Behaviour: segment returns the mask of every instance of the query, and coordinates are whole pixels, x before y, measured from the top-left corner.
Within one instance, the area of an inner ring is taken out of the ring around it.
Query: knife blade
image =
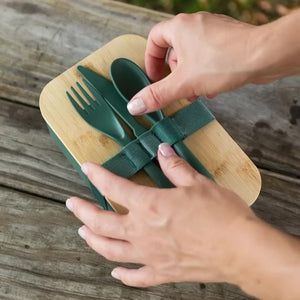
[[[134,132],[135,136],[138,136],[148,130],[137,122],[137,121],[128,111],[126,104],[116,90],[111,81],[102,76],[94,71],[83,66],[78,66],[77,68],[81,75],[101,93],[107,102],[111,107],[123,120]]]

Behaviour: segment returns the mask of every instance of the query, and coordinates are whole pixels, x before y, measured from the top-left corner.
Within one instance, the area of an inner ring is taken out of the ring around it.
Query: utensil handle
[[[153,162],[149,162],[144,168],[145,171],[159,187],[164,188],[170,188],[175,186],[168,180],[168,179],[164,174],[160,168]]]
[[[214,181],[214,179],[212,176],[201,163],[198,159],[182,141],[181,141],[173,145],[178,155],[185,159],[189,164],[201,174]]]

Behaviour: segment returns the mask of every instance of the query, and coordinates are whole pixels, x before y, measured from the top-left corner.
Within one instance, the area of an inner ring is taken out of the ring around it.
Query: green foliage
[[[254,24],[260,24],[268,22],[288,13],[292,9],[300,6],[300,0],[286,0],[282,1],[278,0],[273,0],[269,1],[265,0],[187,0],[183,1],[179,0],[155,0],[151,1],[143,0],[121,0],[121,1],[148,8],[175,14],[182,12],[190,13],[203,10],[215,13],[225,14],[246,22],[250,22]]]

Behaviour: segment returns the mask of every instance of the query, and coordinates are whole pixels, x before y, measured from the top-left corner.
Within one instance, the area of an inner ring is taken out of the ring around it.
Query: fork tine
[[[74,99],[68,91],[66,91],[66,93],[70,101],[77,112],[81,115],[85,113],[86,113],[84,109],[82,109],[75,99]]]
[[[95,105],[96,103],[94,99],[89,95],[79,82],[76,82],[77,85],[80,90],[84,96],[90,104],[90,106],[94,109],[95,109]]]
[[[90,111],[90,107],[88,103],[84,100],[78,92],[71,86],[71,89],[75,96],[80,102],[81,104],[88,113]]]

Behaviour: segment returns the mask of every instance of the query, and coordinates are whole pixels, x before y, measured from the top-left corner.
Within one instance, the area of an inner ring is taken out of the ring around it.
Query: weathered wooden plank
[[[96,0],[53,1],[49,0],[36,1],[2,0],[0,6],[0,98],[0,155],[0,299],[7,299],[251,299],[234,286],[225,284],[205,284],[193,283],[171,284],[149,289],[135,289],[124,286],[110,277],[110,271],[116,264],[107,261],[91,251],[75,233],[80,223],[59,203],[45,198],[61,201],[74,194],[87,198],[92,196],[79,177],[51,140],[44,122],[36,108],[40,91],[47,82],[79,60],[120,34],[135,33],[145,36],[155,23],[167,17],[167,15],[110,1]],[[294,176],[299,176],[300,170],[299,107],[300,77],[292,77],[267,86],[249,86],[234,92],[221,95],[209,104],[219,120],[234,138],[259,166]],[[282,230],[300,237],[299,201],[300,197],[299,179],[262,170],[263,187],[261,195],[253,207],[257,215]],[[4,186],[19,190],[14,191]]]
[[[97,0],[53,1],[48,0],[38,1],[14,1],[6,0],[0,2],[0,78],[0,97],[37,106],[39,94],[42,88],[46,83],[78,61],[115,37],[127,33],[135,33],[146,36],[151,27],[159,21],[165,19],[168,15],[112,1]],[[254,161],[260,167],[300,177],[300,140],[298,136],[299,129],[300,77],[293,77],[265,86],[249,86],[234,92],[221,95],[209,104],[217,118]]]
[[[0,184],[28,192],[60,201],[64,201],[69,196],[75,194],[85,197],[92,198],[91,194],[76,172],[54,143],[48,133],[45,122],[43,120],[38,109],[20,104],[0,99],[0,161]],[[284,190],[287,185],[281,186],[272,184],[272,178],[279,175],[269,172],[264,172],[262,180],[263,184],[263,192],[267,186],[270,196],[276,198],[279,192],[280,199],[285,199],[285,192],[288,196],[292,191],[291,198],[300,199],[299,193],[288,188]],[[282,176],[288,182],[294,180],[288,177]],[[296,188],[300,180],[295,180]],[[270,200],[270,206],[275,202]]]
[[[300,140],[299,136],[300,128],[300,76],[283,79],[268,85],[250,85],[233,92],[222,94],[212,101],[207,102],[212,111],[215,112],[217,119],[259,167],[277,171],[300,178]]]
[[[271,172],[265,170],[261,170],[262,180],[262,190],[258,199],[252,207],[257,215],[270,224],[283,231],[291,234],[300,237],[300,207],[299,203],[300,197],[300,180]]]
[[[106,260],[91,251],[77,235],[76,231],[80,224],[61,204],[31,195],[0,187],[0,276],[1,280],[0,293],[1,299],[96,299],[161,299],[249,299],[238,289],[232,285],[188,283],[163,285],[158,287],[143,290],[126,287],[115,281],[109,275],[110,271],[116,264]],[[263,177],[264,184],[262,195],[254,206],[255,211],[262,217],[277,227],[292,234],[300,236],[299,207],[296,203],[300,193],[298,180],[291,180],[287,177],[279,176],[275,177],[267,172]]]
[[[135,33],[145,36],[153,25],[168,15],[112,1],[93,1],[89,0],[63,1],[19,1],[4,0],[0,4],[0,75],[2,79],[0,86],[0,96],[6,98],[32,104],[37,106],[39,94],[42,88],[46,83],[71,66],[115,37],[127,33]]]
[[[20,299],[24,300],[41,299],[139,299],[145,300],[172,299],[251,299],[235,286],[224,284],[209,284],[191,283],[169,284],[147,289],[140,289],[127,287],[113,279],[110,275],[111,270],[117,264],[106,260],[87,247],[77,234],[77,230],[80,224],[63,205],[34,196],[0,187],[0,295],[0,299]]]
[[[45,123],[42,118],[38,109],[33,107],[29,107],[8,101],[0,100],[0,180],[0,184],[39,195],[44,197],[63,201],[75,193],[91,199],[92,195],[79,176],[54,143],[49,134]]]
[[[33,194],[34,194],[64,202],[69,196],[76,194],[88,198],[92,198],[91,194],[76,172],[56,146],[49,136],[46,126],[41,117],[38,108],[30,107],[4,100],[0,100],[0,185],[4,185]],[[262,170],[262,192],[254,207],[262,218],[279,225],[283,229],[295,234],[299,235],[299,218],[300,180],[270,172]]]
[[[109,272],[113,265],[89,252],[78,240],[75,231],[79,225],[61,205],[38,197],[2,188],[0,194],[0,227],[0,245],[1,252],[0,259],[1,285],[0,290],[3,294],[3,299],[36,299],[45,297],[60,299],[92,299],[98,297],[105,299],[162,299],[245,299],[241,291],[230,285],[214,285],[184,284],[175,284],[159,287],[159,292],[148,290],[138,295],[135,289],[123,288],[117,283],[110,288]],[[51,140],[37,109],[2,100],[0,114],[0,175],[0,183],[36,194],[62,201],[71,194],[77,194],[84,197],[90,195],[75,172]],[[280,229],[300,237],[299,203],[300,193],[300,184],[298,179],[262,171],[263,187],[261,195],[253,207],[258,215]],[[83,270],[85,272],[79,280],[76,276]],[[88,266],[83,263],[84,259],[88,260]],[[177,290],[184,290],[181,295]],[[80,261],[76,261],[76,257],[80,257]],[[101,271],[99,266],[105,266]],[[170,289],[176,289],[171,294]]]

